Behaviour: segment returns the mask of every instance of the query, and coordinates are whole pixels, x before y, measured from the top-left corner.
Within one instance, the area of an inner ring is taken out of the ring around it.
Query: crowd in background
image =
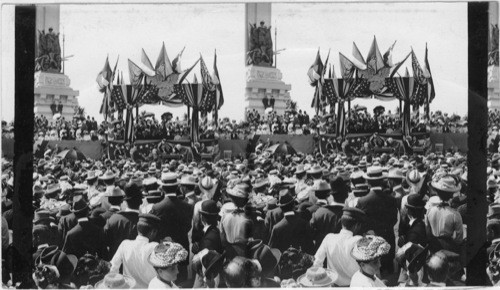
[[[373,153],[348,155],[337,150],[312,154],[273,154],[258,146],[244,157],[213,161],[154,160],[141,162],[127,157],[113,160],[61,159],[54,150],[47,150],[42,158],[35,158],[33,181],[33,261],[33,275],[16,287],[43,288],[119,288],[279,287],[372,286],[425,286],[463,285],[467,218],[467,157],[457,152],[433,153],[422,155],[379,154]],[[12,203],[13,191],[12,162],[2,160],[3,222],[2,230],[12,229],[13,219]],[[3,283],[9,286],[14,264],[15,250],[10,244],[9,232],[2,231]]]
[[[202,138],[233,139],[251,139],[255,135],[262,135],[285,134],[291,135],[328,134],[335,134],[337,118],[334,113],[317,116],[310,116],[304,111],[300,110],[291,112],[287,111],[282,116],[273,111],[260,114],[255,110],[247,110],[245,119],[239,122],[225,118],[219,119],[217,127],[212,119],[208,122],[207,118],[201,118],[199,129]],[[80,140],[84,141],[111,140],[123,140],[125,132],[123,118],[99,123],[93,117],[87,116],[67,120],[63,117],[51,121],[43,116],[35,116],[35,124],[34,133],[36,139],[53,140]],[[185,115],[182,120],[178,118],[158,119],[152,113],[146,116],[142,115],[134,121],[135,127],[135,140],[156,140],[163,139],[172,140],[187,139],[190,133],[189,122]],[[397,111],[394,115],[391,111],[372,114],[365,109],[352,109],[346,121],[346,134],[367,133],[402,133],[400,116]],[[467,116],[449,115],[438,111],[430,113],[429,118],[423,117],[412,113],[410,120],[411,132],[458,133],[467,133]],[[2,121],[2,137],[11,139],[13,131],[13,123]],[[489,118],[491,126],[496,123],[499,111],[490,111]]]

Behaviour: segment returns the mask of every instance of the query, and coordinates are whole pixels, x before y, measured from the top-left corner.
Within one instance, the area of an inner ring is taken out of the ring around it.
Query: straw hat
[[[387,173],[384,172],[381,166],[373,166],[368,168],[366,173],[362,177],[366,180],[379,180],[387,178]]]
[[[367,235],[356,242],[356,243],[351,252],[352,257],[359,262],[368,262],[387,254],[391,247],[382,237],[375,236],[371,235]]]
[[[437,190],[450,193],[454,193],[460,191],[461,187],[461,186],[453,176],[449,175],[445,175],[438,180],[436,181],[432,181],[431,183],[432,187],[436,189]]]
[[[135,279],[131,277],[119,274],[120,273],[108,273],[104,278],[104,279],[96,283],[95,286],[96,289],[129,289],[134,287],[136,283]]]
[[[213,196],[217,188],[217,184],[211,177],[207,176],[206,176],[200,180],[198,184],[201,191],[208,196]]]
[[[312,267],[307,270],[305,274],[301,275],[296,281],[303,287],[328,287],[332,285],[337,278],[338,274],[331,270],[320,267]]]
[[[166,268],[183,261],[187,259],[188,253],[180,244],[171,242],[166,242],[158,244],[153,251],[150,255],[148,259],[149,263],[154,267],[161,268]]]

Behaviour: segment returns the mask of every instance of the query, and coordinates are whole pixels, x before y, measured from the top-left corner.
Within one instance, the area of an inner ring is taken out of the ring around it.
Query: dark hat
[[[275,269],[279,262],[281,258],[281,250],[274,248],[270,248],[269,246],[265,245],[261,247],[257,247],[252,256],[253,259],[257,259],[261,265],[262,271],[261,273],[263,277],[273,277],[274,275]]]
[[[43,250],[39,257],[40,261],[44,264],[56,266],[59,272],[60,276],[59,281],[63,283],[69,283],[72,275],[76,267],[78,260],[75,255],[68,255],[62,251],[57,248],[57,246],[49,246]]]
[[[163,200],[163,193],[159,190],[150,190],[149,192],[148,190],[148,195],[146,197],[147,202],[150,203],[157,203]]]
[[[365,221],[366,217],[366,213],[362,210],[358,208],[352,207],[345,207],[343,210],[343,216],[352,218],[359,222]]]
[[[206,270],[205,271],[205,277],[211,278],[221,272],[223,264],[225,258],[225,254],[220,254],[215,251],[211,250],[210,250],[202,257],[201,261]]]
[[[426,204],[425,202],[419,194],[410,194],[407,199],[407,203],[405,206],[409,208],[424,208]]]
[[[279,201],[277,205],[280,207],[283,207],[288,205],[294,202],[294,198],[290,192],[290,190],[288,189],[282,189],[279,193]]]
[[[216,202],[212,200],[206,200],[202,202],[201,207],[200,213],[203,215],[214,216],[218,216],[219,212],[219,209]]]
[[[40,210],[34,212],[34,218],[33,223],[36,224],[40,222],[46,221],[55,222],[55,219],[51,216],[49,211],[47,210]]]
[[[102,214],[106,212],[106,210],[105,209],[101,207],[98,207],[94,209],[89,217],[89,221],[91,221],[98,225],[100,227],[104,227],[104,226],[106,222]]]
[[[88,204],[82,199],[79,200],[73,204],[73,207],[72,212],[76,214],[84,213],[87,209],[88,211]]]
[[[161,219],[155,215],[147,213],[148,214],[140,214],[139,217],[138,223],[143,223],[148,225],[152,227],[158,228],[161,221]]]
[[[317,198],[322,199],[326,199],[331,193],[331,188],[329,183],[323,180],[320,180],[318,183],[317,181],[313,187],[314,192]]]
[[[426,261],[427,255],[427,250],[428,246],[424,248],[421,245],[412,243],[413,242],[409,242],[399,249],[396,255],[396,259],[400,261],[400,262],[407,261],[409,262],[408,267],[408,271],[411,273],[416,273],[422,268]]]
[[[130,182],[126,184],[124,189],[125,195],[125,200],[138,199],[142,199],[142,193],[140,187],[135,183]]]

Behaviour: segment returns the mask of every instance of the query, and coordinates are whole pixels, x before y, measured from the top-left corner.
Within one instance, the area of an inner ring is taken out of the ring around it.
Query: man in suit
[[[368,168],[363,177],[367,182],[370,188],[370,192],[366,196],[360,197],[356,207],[362,210],[366,213],[369,222],[368,227],[374,231],[375,235],[380,236],[386,240],[391,246],[389,253],[381,258],[381,271],[382,279],[393,273],[393,260],[395,256],[395,240],[394,227],[397,221],[398,208],[396,199],[393,197],[387,188],[387,175],[380,166],[373,166]]]
[[[344,203],[347,192],[341,194],[343,182],[341,177],[335,177],[331,184],[335,186],[335,195],[336,199],[332,202],[329,201],[332,190],[330,185],[325,181],[321,181],[314,185],[314,189],[317,199],[317,203],[320,207],[313,213],[310,223],[313,233],[313,238],[315,242],[315,249],[317,249],[326,235],[330,233],[338,233],[341,228],[340,220],[344,206],[343,201]]]
[[[123,191],[120,187],[115,187],[110,191],[106,192],[102,198],[107,199],[107,203],[110,205],[108,209],[103,213],[102,212],[102,217],[106,220],[107,220],[113,215],[121,210],[120,206],[123,202],[125,195]]]
[[[104,235],[106,244],[109,248],[109,257],[113,257],[122,241],[126,239],[134,239],[137,235],[137,224],[139,217],[139,207],[142,202],[142,194],[140,189],[136,183],[129,182],[125,186],[125,201],[126,207],[125,209],[114,214],[108,219],[104,228]]]
[[[100,257],[106,257],[106,246],[103,242],[104,238],[103,226],[105,221],[101,214],[105,210],[101,208],[97,208],[92,213],[90,217],[83,217],[78,219],[78,224],[69,231],[66,236],[63,248],[63,252],[67,254],[72,254],[79,258],[85,255],[87,252],[93,255],[97,255]]]
[[[62,217],[59,222],[59,227],[58,227],[60,235],[63,242],[65,239],[67,234],[72,228],[78,224],[78,219],[86,217],[88,215],[89,209],[87,204],[82,198],[73,204],[72,213]]]
[[[273,227],[269,243],[269,247],[278,249],[282,252],[286,251],[290,246],[298,249],[300,248],[307,253],[312,254],[314,253],[312,238],[311,240],[312,232],[309,223],[294,213],[295,201],[289,189],[282,189],[279,194],[279,206],[281,207],[284,213],[284,218]]]
[[[217,227],[219,216],[219,210],[215,201],[211,200],[206,200],[202,202],[200,211],[202,224],[203,224],[203,235],[199,242],[194,242],[192,246],[192,250],[193,254],[197,254],[199,252],[204,249],[214,250],[222,254],[223,250],[219,229]]]
[[[184,249],[189,249],[188,233],[191,229],[192,225],[193,211],[193,206],[178,198],[178,189],[177,176],[174,172],[162,173],[160,185],[165,197],[162,201],[153,205],[150,213],[159,217],[160,219],[160,229],[158,239],[163,239],[169,237],[175,242],[181,244]],[[187,270],[188,260],[187,260],[179,264],[179,273],[177,282],[184,282],[187,278]]]
[[[398,245],[401,247],[405,244],[409,242],[420,245],[424,247],[426,246],[428,242],[426,234],[426,228],[425,224],[423,220],[424,216],[424,211],[425,203],[422,198],[419,194],[410,194],[405,205],[408,213],[409,220],[407,225],[403,228],[408,229],[404,232],[400,232],[399,235]]]

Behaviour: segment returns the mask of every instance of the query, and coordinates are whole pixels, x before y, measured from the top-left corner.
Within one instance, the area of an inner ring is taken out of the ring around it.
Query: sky
[[[298,103],[299,108],[313,114],[311,103],[314,90],[308,83],[307,71],[313,62],[319,47],[324,61],[330,48],[330,61],[335,67],[335,74],[339,76],[339,52],[351,56],[353,40],[365,58],[375,35],[382,55],[394,41],[393,62],[401,61],[413,48],[421,64],[423,64],[426,42],[429,50],[429,60],[435,84],[436,98],[431,105],[431,109],[461,114],[467,114],[467,3],[272,3],[272,26],[278,29],[277,43],[278,49],[287,49],[278,55],[278,69],[282,71],[284,81],[292,86],[290,97]],[[89,114],[100,120],[99,110],[103,95],[97,89],[96,78],[108,55],[112,67],[119,55],[118,67],[128,81],[127,58],[139,64],[141,58],[141,51],[143,47],[151,60],[155,64],[163,42],[171,60],[186,46],[181,62],[184,69],[195,62],[201,53],[210,71],[212,70],[214,50],[217,50],[217,64],[224,93],[225,103],[218,116],[239,120],[243,119],[246,69],[244,61],[245,49],[245,4],[220,4],[60,5],[60,32],[65,35],[65,55],[74,55],[65,65],[65,74],[71,78],[71,87],[80,92],[79,102]],[[13,9],[4,5],[2,9],[2,120],[12,120],[14,104],[13,53]],[[170,108],[163,106],[144,106],[140,109],[160,114],[168,110],[178,117],[185,113],[186,108]],[[371,109],[380,103],[393,111],[399,102],[382,102],[378,100],[355,100],[352,105],[359,103]],[[411,60],[405,63],[411,72]],[[199,78],[200,73],[198,67],[194,69]]]

